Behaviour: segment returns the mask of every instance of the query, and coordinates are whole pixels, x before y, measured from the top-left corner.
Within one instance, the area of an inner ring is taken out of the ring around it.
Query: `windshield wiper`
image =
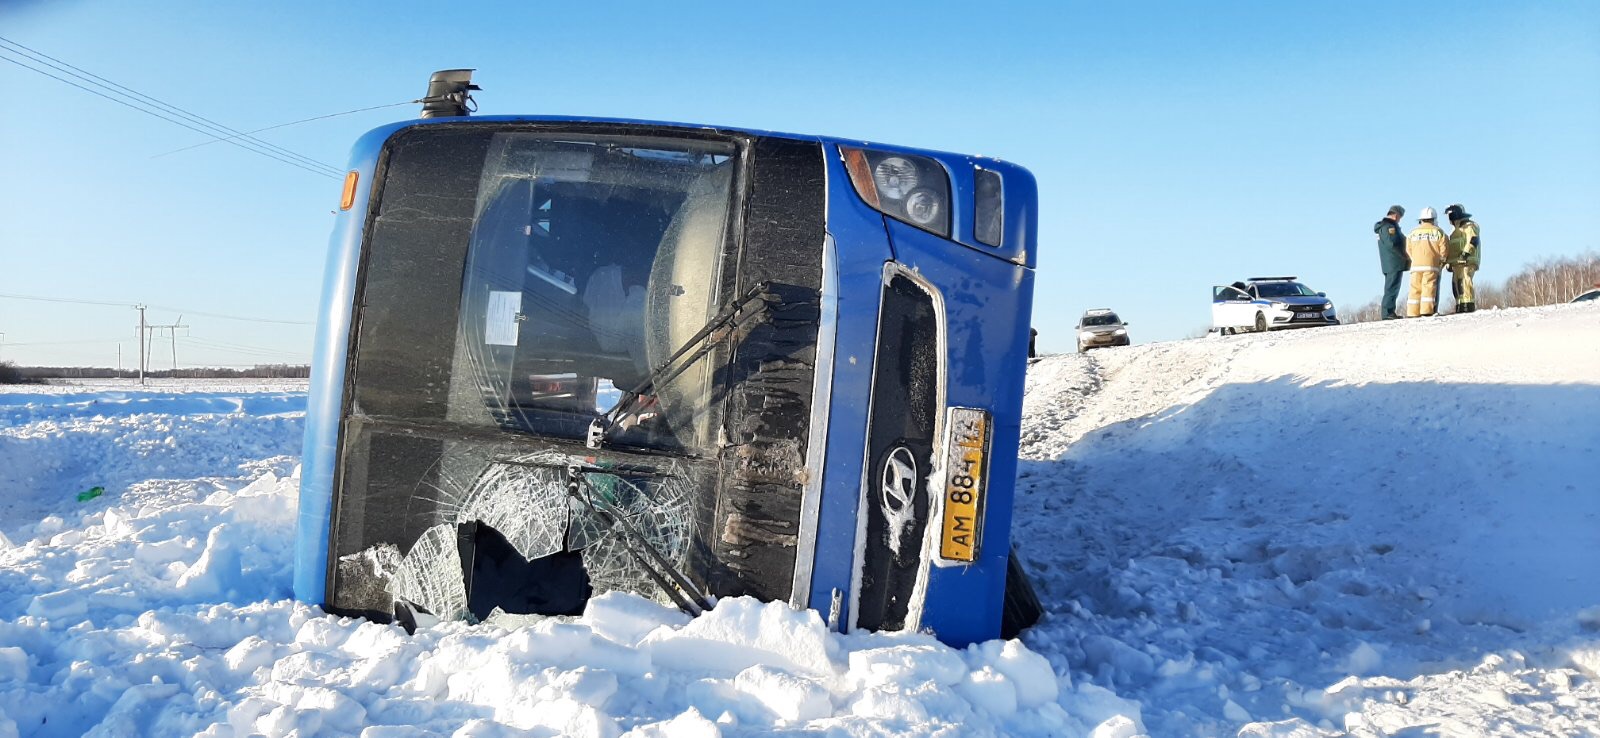
[[[782,296],[773,290],[773,282],[763,281],[756,284],[712,318],[698,331],[648,374],[642,382],[625,392],[622,400],[604,415],[591,421],[586,439],[586,445],[593,449],[601,448],[627,415],[647,393],[671,381],[689,369],[696,361],[709,353],[719,342],[754,318],[770,316],[771,310],[782,301]]]
[[[582,504],[610,529],[616,530],[625,549],[648,578],[659,587],[680,610],[694,617],[713,607],[715,603],[710,596],[702,592],[643,535],[634,526],[626,514],[588,480],[589,475],[602,474],[614,477],[646,498],[644,492],[626,480],[624,476],[666,478],[672,474],[645,467],[632,466],[604,467],[506,459],[495,459],[493,463],[534,468],[564,470],[567,495]],[[570,550],[571,517],[569,512],[567,532],[563,534],[563,550]]]
[[[610,528],[618,531],[625,547],[635,562],[654,583],[661,588],[680,610],[692,616],[697,616],[715,606],[710,597],[702,592],[681,572],[646,538],[635,528],[629,518],[603,494],[596,495],[597,490],[588,480],[588,475],[594,473],[613,473],[605,469],[572,465],[567,465],[567,494],[582,503]]]

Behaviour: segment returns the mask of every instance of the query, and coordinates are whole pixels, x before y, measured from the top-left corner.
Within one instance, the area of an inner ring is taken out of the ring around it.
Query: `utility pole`
[[[187,329],[188,326],[181,324],[181,314],[178,320],[169,325],[159,325],[147,326],[153,332],[152,343],[155,337],[160,337],[160,332],[166,331],[167,336],[171,339],[172,363],[172,368],[175,375],[177,369],[176,354],[176,331],[180,329]]]
[[[139,304],[134,306],[140,313],[140,320],[138,328],[138,333],[139,347],[138,351],[139,359],[139,384],[143,387],[146,383],[145,375],[146,355],[145,348],[146,326],[145,313],[147,306],[143,304]],[[119,346],[119,356],[120,354],[120,344]]]

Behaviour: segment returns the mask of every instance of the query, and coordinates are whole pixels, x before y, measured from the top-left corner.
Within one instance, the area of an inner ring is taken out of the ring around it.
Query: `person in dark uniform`
[[[1381,269],[1384,275],[1384,288],[1381,306],[1381,316],[1384,321],[1401,317],[1396,312],[1396,304],[1402,280],[1412,265],[1406,251],[1406,235],[1400,228],[1399,220],[1406,212],[1401,205],[1394,205],[1388,211],[1387,215],[1375,224],[1374,231],[1377,237]]]

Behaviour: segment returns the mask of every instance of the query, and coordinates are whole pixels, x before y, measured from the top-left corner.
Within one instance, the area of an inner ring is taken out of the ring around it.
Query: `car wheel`
[[[1255,332],[1267,332],[1268,327],[1263,313],[1259,312],[1258,311],[1255,322]]]

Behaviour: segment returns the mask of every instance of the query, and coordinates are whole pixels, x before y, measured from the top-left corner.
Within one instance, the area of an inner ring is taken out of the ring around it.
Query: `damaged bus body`
[[[953,645],[989,639],[1032,621],[1001,604],[1027,582],[1009,557],[1012,498],[1033,285],[1036,191],[1030,173],[1006,162],[820,137],[651,122],[547,117],[467,117],[459,110],[375,129],[357,144],[333,238],[313,370],[300,498],[295,596],[336,613],[411,624],[422,618],[482,620],[494,613],[578,614],[593,593],[622,589],[697,612],[718,597],[747,595],[816,610],[834,629],[927,629]]]

